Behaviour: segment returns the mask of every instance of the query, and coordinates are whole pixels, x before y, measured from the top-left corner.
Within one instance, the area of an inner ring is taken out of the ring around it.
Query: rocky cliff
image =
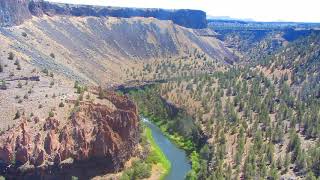
[[[29,3],[28,1],[24,0],[1,0],[0,3],[0,26],[9,26],[19,24],[20,24],[25,21],[23,20],[29,19],[32,17],[28,7]]]
[[[113,109],[108,106],[89,102],[83,102],[77,107],[76,107],[69,120],[64,124],[53,117],[47,118],[43,123],[36,118],[23,120],[19,125],[5,132],[0,138],[0,151],[1,173],[8,178],[30,178],[35,177],[49,179],[65,178],[73,176],[78,176],[86,179],[98,174],[103,173],[118,171],[122,168],[124,164],[132,154],[132,150],[138,142],[139,137],[138,126],[138,118],[136,106],[129,100],[125,97],[118,96],[114,94],[110,94],[106,97],[113,105]]]
[[[54,3],[47,2],[39,0],[35,1],[27,0],[8,0],[0,2],[0,26],[8,26],[21,24],[25,19],[31,18],[31,14],[35,16],[41,16],[44,14],[51,16],[57,15],[80,16],[108,17],[120,17],[124,18],[137,17],[152,17],[156,18],[160,20],[170,20],[179,25],[190,28],[199,29],[207,27],[206,14],[205,12],[197,10],[175,10],[153,9],[124,8],[105,7],[97,6],[78,5],[74,5]]]

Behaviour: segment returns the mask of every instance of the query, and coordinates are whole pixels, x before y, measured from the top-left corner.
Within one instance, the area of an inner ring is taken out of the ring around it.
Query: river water
[[[190,161],[189,161],[186,153],[181,149],[180,149],[174,144],[162,133],[160,129],[146,118],[142,118],[142,119],[147,126],[152,130],[152,134],[155,141],[164,153],[170,162],[171,164],[171,169],[168,175],[165,179],[168,180],[181,180],[185,179],[186,175],[191,168]]]

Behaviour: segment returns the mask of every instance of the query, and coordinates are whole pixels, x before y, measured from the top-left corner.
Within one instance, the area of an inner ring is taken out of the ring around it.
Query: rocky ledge
[[[124,164],[131,156],[134,148],[138,142],[139,136],[138,127],[139,119],[135,104],[125,97],[120,96],[113,94],[109,94],[106,98],[114,104],[113,108],[103,105],[90,102],[82,102],[79,106],[75,107],[74,111],[66,123],[62,123],[53,117],[47,118],[44,122],[36,118],[22,120],[21,124],[7,131],[0,136],[0,154],[1,174],[10,179],[64,179],[73,176],[81,177],[87,179],[98,174],[120,171]]]
[[[206,28],[207,26],[206,13],[202,11],[198,10],[191,10],[187,9],[177,10],[153,9],[131,8],[101,7],[101,6],[76,5],[55,3],[39,0],[2,0],[0,3],[0,26],[10,26],[17,25],[21,24],[24,20],[29,19],[33,16],[41,16],[44,14],[51,16],[58,15],[81,16],[109,17],[107,16],[116,17],[128,18],[133,17],[153,17],[162,20],[170,20],[174,23],[188,28],[199,29]]]

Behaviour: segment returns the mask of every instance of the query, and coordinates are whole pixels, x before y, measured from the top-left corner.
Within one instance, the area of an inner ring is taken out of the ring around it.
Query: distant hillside
[[[217,32],[216,37],[221,40],[225,42],[227,47],[234,49],[241,53],[244,61],[255,62],[259,61],[266,58],[266,57],[275,53],[282,48],[284,48],[288,43],[296,41],[300,38],[308,36],[314,33],[319,33],[319,30],[299,29],[287,28],[283,29],[279,28],[269,29],[256,29],[254,28],[249,30],[245,28],[241,29],[231,27],[224,29],[220,29],[218,30],[211,27],[210,24],[210,28]]]
[[[1,44],[1,48],[5,50],[4,57],[11,51],[21,54],[22,57],[38,67],[50,69],[63,74],[70,78],[89,82],[103,83],[124,81],[127,69],[134,71],[134,68],[138,69],[142,63],[146,60],[166,59],[183,55],[196,49],[206,54],[212,59],[222,62],[226,59],[230,60],[234,60],[234,55],[226,48],[222,42],[213,37],[201,36],[194,30],[175,25],[169,21],[162,21],[152,18],[128,18],[128,19],[92,17],[71,17],[57,16],[51,17],[45,16],[41,18],[35,18],[19,26],[11,28],[0,28]],[[132,79],[133,75],[127,78]]]
[[[320,78],[320,44],[319,46],[320,38],[320,32],[315,33],[310,34],[312,35],[302,37],[295,41],[289,44],[285,47],[281,49],[273,55],[267,57],[263,63],[267,66],[272,68],[283,69],[288,69],[292,71],[291,79],[292,83],[296,88],[300,89],[299,93],[301,98],[306,99],[320,99],[320,84],[319,86]]]

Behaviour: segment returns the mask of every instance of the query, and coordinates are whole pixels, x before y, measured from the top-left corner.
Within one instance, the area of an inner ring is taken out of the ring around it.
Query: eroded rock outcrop
[[[92,171],[99,171],[104,173],[120,170],[131,155],[133,149],[138,142],[138,117],[136,108],[133,102],[124,97],[111,94],[105,97],[117,108],[110,108],[105,105],[88,102],[82,102],[75,112],[71,116],[63,126],[57,119],[51,118],[46,119],[42,126],[33,122],[23,121],[20,125],[5,132],[0,138],[0,150],[1,170],[6,177],[21,176],[25,177],[29,175],[39,175],[43,177],[50,176],[62,176],[66,173],[71,174],[81,173],[81,177],[89,177],[98,172],[89,172]],[[88,174],[83,174],[82,168],[86,168]]]

